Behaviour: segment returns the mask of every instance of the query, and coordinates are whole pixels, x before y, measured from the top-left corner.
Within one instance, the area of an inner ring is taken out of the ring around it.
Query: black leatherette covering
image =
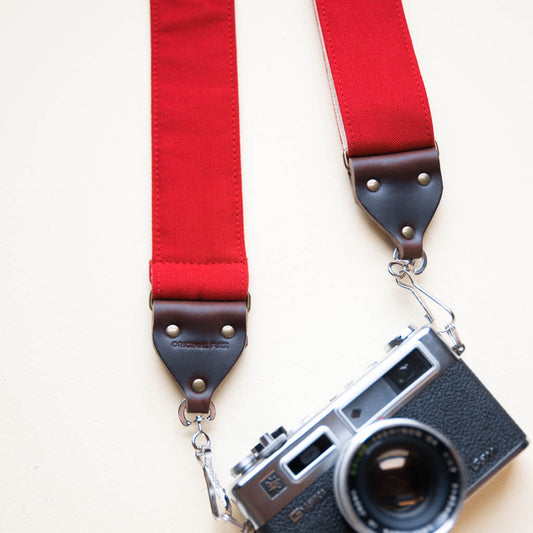
[[[299,533],[352,533],[353,529],[345,522],[338,510],[333,492],[333,477],[334,469],[331,468],[294,500],[284,509],[258,530],[258,533],[280,533],[284,532]]]
[[[412,418],[427,424],[443,433],[454,445],[462,457],[465,467],[469,492],[492,475],[527,444],[526,436],[463,361],[459,360],[412,400],[396,413],[395,417]],[[330,469],[280,512],[259,529],[257,533],[347,533],[353,531],[338,512],[333,491],[333,469]]]
[[[397,417],[412,418],[427,424],[436,429],[449,438],[461,456],[466,470],[468,492],[471,491],[505,463],[516,453],[527,445],[527,439],[523,432],[463,361],[459,360],[434,382],[396,413]]]

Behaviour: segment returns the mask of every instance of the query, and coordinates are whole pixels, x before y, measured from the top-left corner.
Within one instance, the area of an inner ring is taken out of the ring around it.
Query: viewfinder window
[[[299,474],[309,466],[333,445],[333,443],[327,435],[323,434],[308,446],[286,465],[296,477]]]

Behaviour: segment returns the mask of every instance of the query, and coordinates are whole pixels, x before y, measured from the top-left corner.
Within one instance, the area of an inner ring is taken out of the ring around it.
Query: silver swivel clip
[[[395,279],[398,286],[411,292],[424,311],[426,320],[431,324],[436,326],[439,333],[448,335],[452,342],[452,349],[458,356],[462,355],[465,350],[465,346],[462,342],[458,334],[455,323],[455,315],[451,308],[419,285],[415,281],[415,276],[420,275],[425,269],[427,265],[427,257],[424,251],[421,260],[407,259],[400,259],[398,255],[398,249],[394,250],[393,259],[388,266],[388,271]],[[448,315],[448,319],[443,327],[439,328],[436,325],[436,318],[425,299],[429,299]]]
[[[222,486],[212,466],[212,456],[211,439],[201,425],[205,422],[212,421],[215,417],[216,412],[213,404],[211,403],[209,414],[205,416],[201,414],[196,414],[194,420],[189,420],[186,415],[185,399],[183,401],[178,410],[180,422],[186,427],[196,424],[196,431],[193,436],[191,441],[195,452],[195,456],[203,471],[206,484],[212,514],[214,518],[231,524],[239,528],[242,533],[253,533],[254,529],[252,525],[249,521],[241,522],[234,517],[231,501],[227,492]]]

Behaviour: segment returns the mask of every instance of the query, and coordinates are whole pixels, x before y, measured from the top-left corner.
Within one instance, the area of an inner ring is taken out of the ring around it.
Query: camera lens
[[[340,511],[351,527],[359,533],[393,531],[435,533],[444,533],[451,530],[459,511],[465,486],[462,466],[456,453],[445,438],[427,426],[413,420],[391,419],[375,423],[362,430],[344,449],[335,471],[335,495]]]

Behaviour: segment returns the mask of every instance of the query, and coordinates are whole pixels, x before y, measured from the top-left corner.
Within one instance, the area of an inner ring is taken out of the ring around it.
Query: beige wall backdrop
[[[150,253],[150,76],[149,6],[147,0],[19,0],[0,2],[0,239],[2,253],[0,263],[0,530],[6,533],[61,532],[230,532],[232,528],[211,519],[202,475],[190,444],[191,432],[180,426],[176,411],[182,395],[152,348],[148,272]],[[237,0],[237,21],[245,226],[253,303],[249,321],[249,346],[237,367],[216,395],[217,419],[209,428],[215,452],[215,466],[225,484],[230,482],[229,470],[264,433],[282,424],[289,428],[320,407],[383,354],[382,346],[408,323],[422,324],[422,313],[408,293],[397,288],[385,269],[393,250],[355,204],[345,172],[311,0]],[[533,435],[531,400],[533,377],[531,312],[533,255],[531,241],[533,186],[531,164],[533,5],[530,1],[405,0],[405,9],[431,105],[445,183],[444,199],[425,239],[429,265],[421,282],[455,309],[459,329],[466,344],[465,360],[529,435]],[[532,530],[533,456],[529,449],[468,502],[455,530],[460,533],[528,532]],[[198,172],[208,154],[198,154]]]

